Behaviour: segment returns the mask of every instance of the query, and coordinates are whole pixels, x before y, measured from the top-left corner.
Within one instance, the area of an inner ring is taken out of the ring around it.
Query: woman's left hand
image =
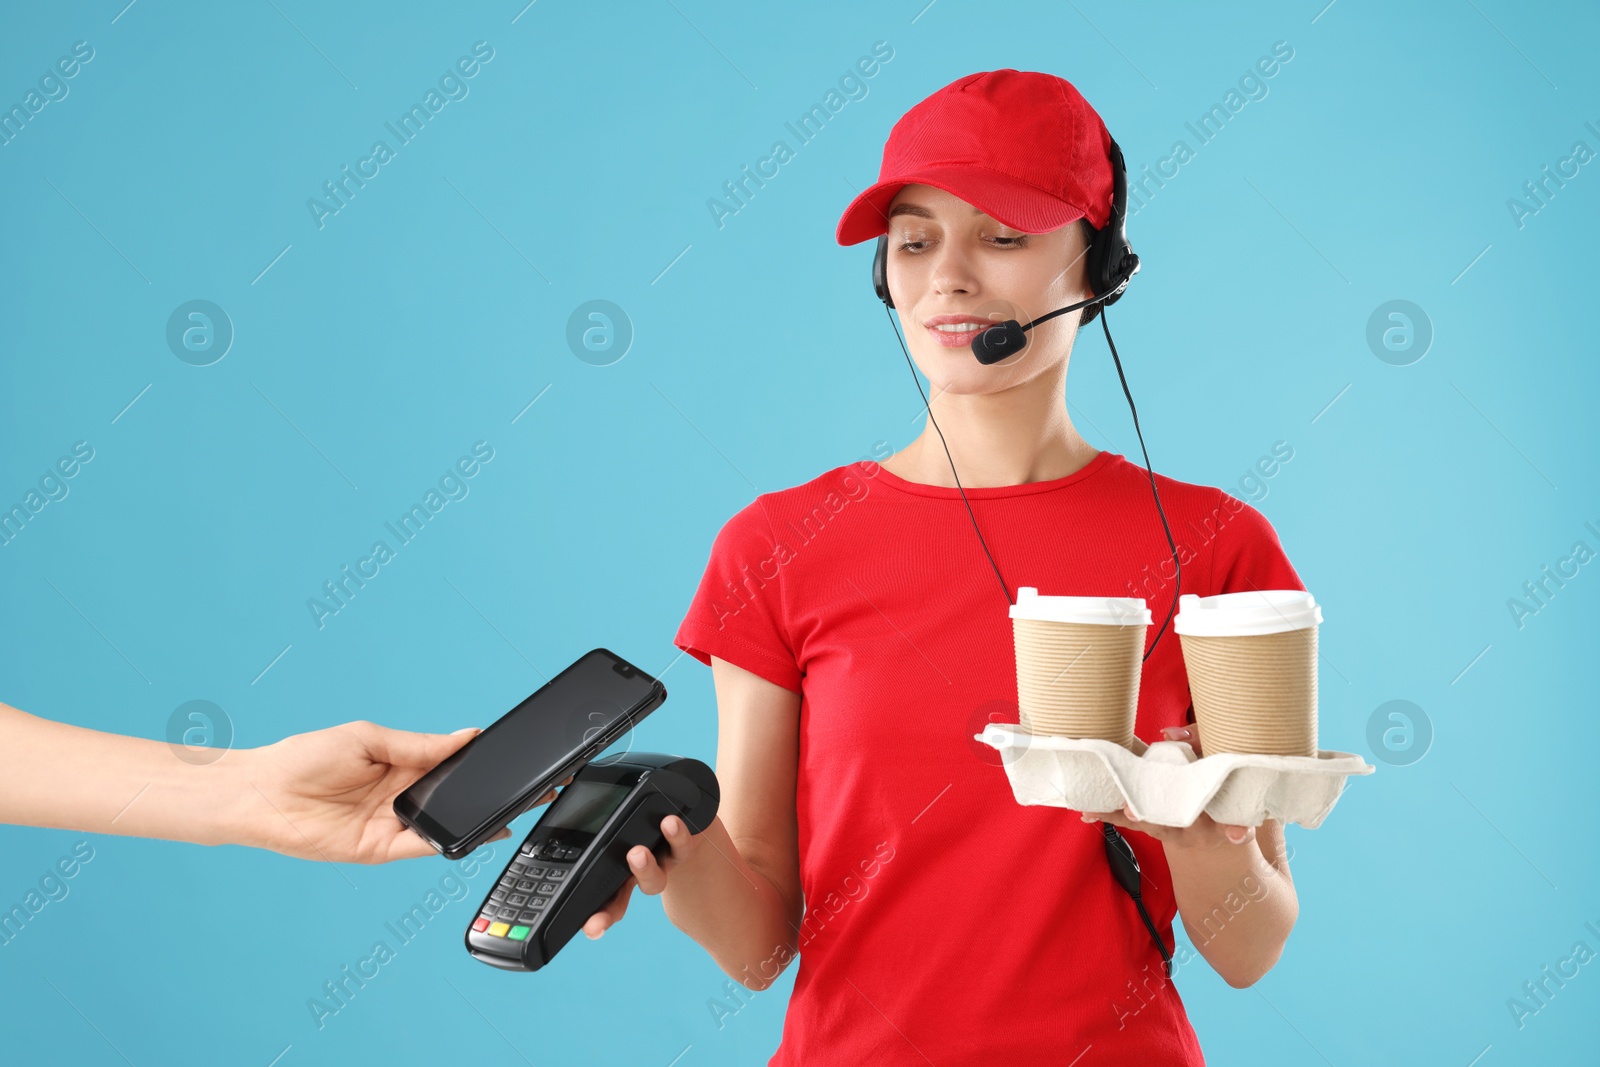
[[[1126,805],[1121,811],[1101,812],[1082,812],[1084,822],[1104,821],[1123,828],[1138,830],[1160,841],[1167,847],[1206,851],[1226,845],[1243,845],[1255,839],[1256,827],[1217,823],[1209,814],[1202,811],[1194,823],[1187,827],[1178,828],[1148,823],[1133,816]],[[1198,724],[1191,724],[1187,727],[1168,727],[1163,730],[1166,740],[1187,742],[1199,756],[1201,750]]]

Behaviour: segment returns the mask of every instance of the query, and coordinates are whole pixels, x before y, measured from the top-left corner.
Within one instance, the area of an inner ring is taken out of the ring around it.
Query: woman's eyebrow
[[[891,219],[899,215],[906,214],[929,219],[934,219],[935,215],[925,207],[911,202],[902,202],[892,207],[888,217]],[[972,207],[972,215],[978,215],[983,214],[980,208]]]

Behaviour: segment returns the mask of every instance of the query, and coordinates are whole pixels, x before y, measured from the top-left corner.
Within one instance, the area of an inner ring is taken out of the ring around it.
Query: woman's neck
[[[940,393],[932,401],[933,416],[943,434],[944,444],[930,422],[918,437],[881,464],[894,475],[916,483],[950,487],[957,485],[950,469],[953,460],[963,488],[1019,485],[1065,477],[1087,465],[1100,451],[1086,442],[1072,425],[1061,390],[1029,388],[1030,383],[1001,393],[972,395]]]

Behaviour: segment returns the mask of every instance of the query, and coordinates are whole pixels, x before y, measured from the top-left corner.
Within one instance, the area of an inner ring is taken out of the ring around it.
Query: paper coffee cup
[[[1204,755],[1225,752],[1317,757],[1317,629],[1323,616],[1311,593],[1294,590],[1264,590],[1204,597],[1181,595],[1174,628],[1180,639]]]
[[[1016,604],[1011,606],[1021,726],[1030,733],[1105,739],[1131,748],[1132,743],[1145,636],[1151,617],[1143,598],[1064,596],[1039,596],[1036,587],[1020,587]]]

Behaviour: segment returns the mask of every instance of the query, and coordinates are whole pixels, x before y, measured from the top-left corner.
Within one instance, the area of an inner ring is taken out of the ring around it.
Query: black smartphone
[[[584,766],[666,700],[667,692],[662,683],[604,647],[586,653],[399,795],[393,809],[402,822],[450,859],[462,858],[536,804],[544,794]]]

